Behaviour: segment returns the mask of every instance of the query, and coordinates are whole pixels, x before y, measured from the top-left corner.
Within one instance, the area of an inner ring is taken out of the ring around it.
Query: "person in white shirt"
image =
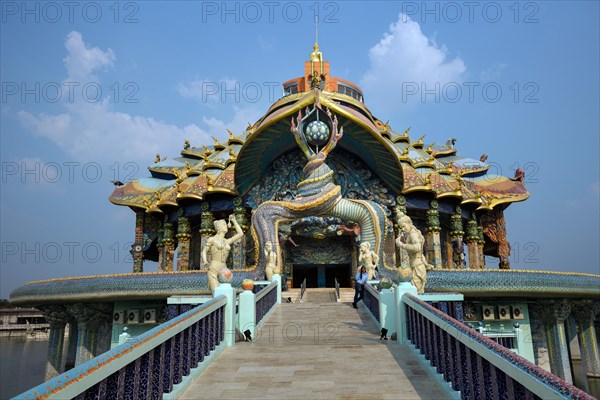
[[[368,274],[365,267],[363,265],[360,270],[356,275],[355,280],[355,292],[353,304],[353,308],[357,308],[357,302],[363,299],[364,295],[364,286],[367,282],[368,278]]]

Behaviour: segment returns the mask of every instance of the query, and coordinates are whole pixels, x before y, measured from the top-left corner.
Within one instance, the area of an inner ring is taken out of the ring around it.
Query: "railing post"
[[[233,346],[235,342],[235,313],[236,295],[235,290],[230,283],[220,283],[215,289],[214,296],[224,295],[227,299],[227,302],[225,306],[225,313],[224,317],[225,325],[224,329],[225,337],[225,342],[228,348],[229,347]]]
[[[277,274],[273,274],[272,279],[272,281],[276,281],[278,282],[277,289],[277,304],[281,304],[282,294],[282,280],[281,275]]]
[[[239,296],[239,326],[241,331],[250,330],[251,334],[253,338],[255,337],[256,317],[256,311],[255,294],[250,290],[244,290]]]
[[[396,310],[397,306],[395,296],[393,292],[389,289],[382,289],[379,295],[379,310],[380,328],[384,328],[387,329],[390,336],[397,329],[396,318],[397,311]]]
[[[417,290],[415,286],[408,282],[400,282],[396,288],[395,292],[396,298],[395,297],[396,308],[395,306],[396,316],[395,321],[396,325],[397,339],[399,343],[405,343],[408,341],[407,334],[407,324],[406,307],[402,300],[402,296],[406,293],[417,295]]]

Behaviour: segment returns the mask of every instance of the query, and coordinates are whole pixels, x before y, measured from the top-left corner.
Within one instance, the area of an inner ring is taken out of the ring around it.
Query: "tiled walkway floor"
[[[394,341],[380,341],[377,327],[364,306],[360,302],[357,311],[348,303],[311,303],[281,304],[271,314],[263,327],[262,332],[252,343],[237,343],[234,347],[226,349],[183,394],[181,398],[192,399],[200,398],[243,399],[331,399],[335,398],[370,399],[444,399],[449,397],[449,391],[430,376],[409,348]]]

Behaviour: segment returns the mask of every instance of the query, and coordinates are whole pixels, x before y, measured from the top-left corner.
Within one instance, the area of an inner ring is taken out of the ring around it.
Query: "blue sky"
[[[0,297],[5,298],[17,286],[31,280],[66,276],[127,272],[133,268],[127,252],[133,238],[133,211],[109,204],[107,198],[112,191],[111,179],[129,180],[146,176],[156,153],[175,158],[188,138],[193,145],[211,144],[210,135],[225,139],[227,127],[237,133],[261,116],[281,92],[277,87],[281,82],[300,75],[314,41],[314,11],[320,9],[319,42],[325,59],[331,62],[332,75],[360,84],[371,111],[398,131],[411,127],[411,133],[439,143],[455,136],[460,155],[476,158],[485,152],[496,171],[511,177],[517,166],[524,168],[531,199],[511,206],[506,213],[513,268],[600,273],[599,202],[599,70],[599,2],[475,2],[470,9],[461,2],[310,2],[75,2],[72,9],[61,2],[1,2],[0,68],[2,87],[0,153],[2,168]]]

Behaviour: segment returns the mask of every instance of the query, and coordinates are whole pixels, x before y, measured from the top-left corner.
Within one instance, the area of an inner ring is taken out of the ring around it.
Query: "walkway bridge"
[[[409,284],[379,290],[369,283],[363,304],[356,310],[348,303],[335,301],[344,294],[317,292],[303,292],[297,297],[308,301],[296,303],[281,302],[281,279],[275,275],[273,283],[265,282],[256,293],[245,291],[239,294],[228,284],[218,286],[214,298],[199,304],[200,299],[178,299],[169,306],[170,320],[57,377],[22,394],[16,398],[140,399],[183,398],[414,398],[515,399],[593,399],[588,394],[540,368],[461,323],[461,302],[452,300],[460,295],[450,295],[434,301],[435,297],[417,295]],[[252,342],[235,342],[236,330],[252,335]],[[397,341],[379,339],[382,328],[397,334]]]

